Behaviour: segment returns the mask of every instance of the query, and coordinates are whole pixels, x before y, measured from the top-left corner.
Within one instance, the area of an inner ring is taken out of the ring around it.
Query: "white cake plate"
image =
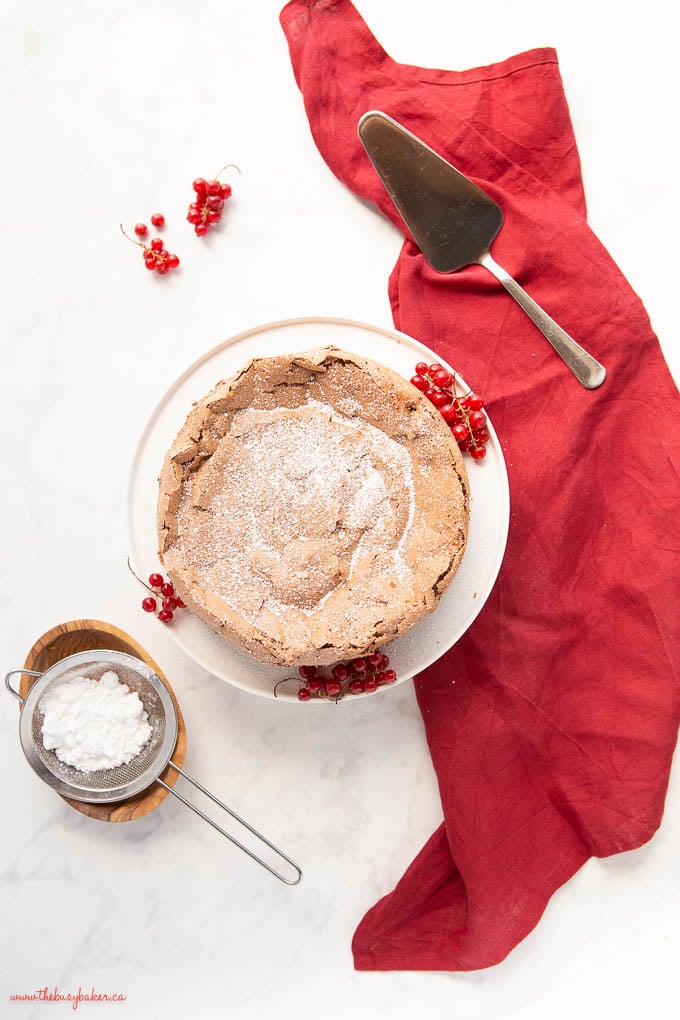
[[[132,464],[127,498],[131,561],[142,578],[159,569],[156,530],[157,480],[166,454],[192,406],[222,380],[237,372],[250,358],[299,353],[319,346],[332,345],[374,359],[410,379],[417,361],[439,362],[454,370],[428,348],[404,334],[353,321],[331,318],[302,318],[261,325],[223,342],[192,364],[161,399],[142,434]],[[375,693],[388,690],[426,668],[459,640],[480,612],[497,578],[506,546],[509,523],[509,493],[507,473],[498,438],[490,422],[486,458],[478,463],[466,456],[470,488],[470,523],[467,547],[459,569],[436,609],[403,636],[383,647],[398,678],[395,684],[378,688]],[[189,612],[178,612],[166,633],[197,663],[226,682],[257,695],[273,698],[277,681],[297,673],[294,669],[265,666],[214,633],[206,624]],[[297,701],[297,682],[279,684],[276,695],[279,700]],[[327,699],[314,699],[303,704],[328,704]]]

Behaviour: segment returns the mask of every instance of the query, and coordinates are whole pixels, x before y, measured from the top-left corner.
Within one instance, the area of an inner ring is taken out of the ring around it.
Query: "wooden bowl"
[[[172,756],[174,763],[181,767],[184,761],[186,749],[186,734],[184,722],[177,700],[166,678],[156,663],[138,643],[123,631],[107,623],[93,620],[75,620],[55,626],[40,637],[30,650],[24,663],[24,669],[42,672],[66,657],[79,652],[101,649],[121,651],[142,660],[150,666],[166,685],[175,705],[178,719],[178,737]],[[125,800],[107,804],[90,804],[63,797],[67,804],[83,814],[106,822],[123,822],[142,817],[155,809],[167,797],[167,791],[155,782],[146,790]],[[32,685],[39,678],[23,675],[18,692],[25,698]],[[172,787],[175,783],[178,773],[168,765],[159,778]]]

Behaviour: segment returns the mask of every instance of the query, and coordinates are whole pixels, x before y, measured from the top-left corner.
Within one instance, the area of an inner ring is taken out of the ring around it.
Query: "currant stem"
[[[297,677],[286,677],[277,681],[274,686],[273,691],[274,697],[278,697],[277,690],[278,686],[282,684],[294,681],[301,685],[299,687],[300,690],[304,684],[300,684],[299,678]]]
[[[472,390],[467,390],[469,391],[461,396],[457,395],[454,398],[460,412],[463,416],[469,435],[469,439],[472,447],[475,448],[479,445],[478,442],[474,436],[470,423],[468,410],[462,405],[461,400],[469,396]],[[454,379],[453,388],[455,394],[456,376],[454,371]]]
[[[158,597],[158,592],[142,580],[136,573],[132,567],[130,562],[130,558],[128,556],[127,560],[127,564],[128,568],[132,574],[141,585],[147,589],[154,597]]]
[[[128,235],[125,231],[122,224],[119,224],[121,232],[122,232],[124,237],[134,244],[141,247],[146,248],[147,246],[141,242],[135,240]]]
[[[469,440],[473,449],[480,445],[474,436],[470,423],[468,409],[460,402],[474,392],[469,388],[466,393],[460,394],[456,393],[456,387],[457,375],[453,371],[453,382],[451,392],[452,403],[454,403],[464,419],[465,425],[469,434]],[[424,376],[433,388],[436,385],[429,373]],[[443,393],[449,391],[442,389]]]
[[[229,163],[224,166],[221,169],[215,176],[214,180],[218,180],[221,173],[223,173],[226,169],[230,168],[234,168],[241,176],[241,171],[237,164]]]

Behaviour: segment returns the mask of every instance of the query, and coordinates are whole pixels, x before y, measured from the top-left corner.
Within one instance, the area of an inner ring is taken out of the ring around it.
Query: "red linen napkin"
[[[606,856],[640,846],[660,825],[680,710],[678,675],[678,467],[680,456],[678,396],[641,303],[587,224],[578,155],[554,50],[532,50],[491,66],[460,72],[428,70],[396,63],[382,50],[349,0],[292,0],[280,14],[314,137],[325,160],[339,179],[406,231],[362,149],[355,130],[361,113],[376,107],[399,120],[470,177],[501,205],[506,219],[492,253],[556,320],[606,366],[609,378],[598,391],[584,391],[521,310],[487,271],[475,266],[447,276],[434,273],[407,235],[388,286],[396,326],[442,354],[483,396],[502,443],[510,478],[511,520],[507,553],[493,593],[470,631],[415,682],[440,791],[444,820],[395,888],[368,912],[355,933],[353,949],[357,969],[470,970],[497,964],[536,925],[552,893],[591,856]],[[469,462],[470,473],[485,467]]]

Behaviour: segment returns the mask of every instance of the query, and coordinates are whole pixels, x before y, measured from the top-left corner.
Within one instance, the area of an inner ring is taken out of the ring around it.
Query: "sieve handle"
[[[291,886],[299,883],[302,877],[302,872],[298,865],[264,836],[204,787],[171,761],[167,764],[185,778],[196,788],[243,826],[269,848],[279,857],[290,865],[296,877],[287,877],[272,867],[240,842],[197,807],[160,779],[155,781],[189,808],[273,875],[286,884]]]
[[[37,677],[44,675],[40,672],[24,669],[15,669],[6,674],[5,679],[5,685],[8,691],[23,705],[25,700],[15,688],[10,684],[10,678],[16,675],[27,675]]]

